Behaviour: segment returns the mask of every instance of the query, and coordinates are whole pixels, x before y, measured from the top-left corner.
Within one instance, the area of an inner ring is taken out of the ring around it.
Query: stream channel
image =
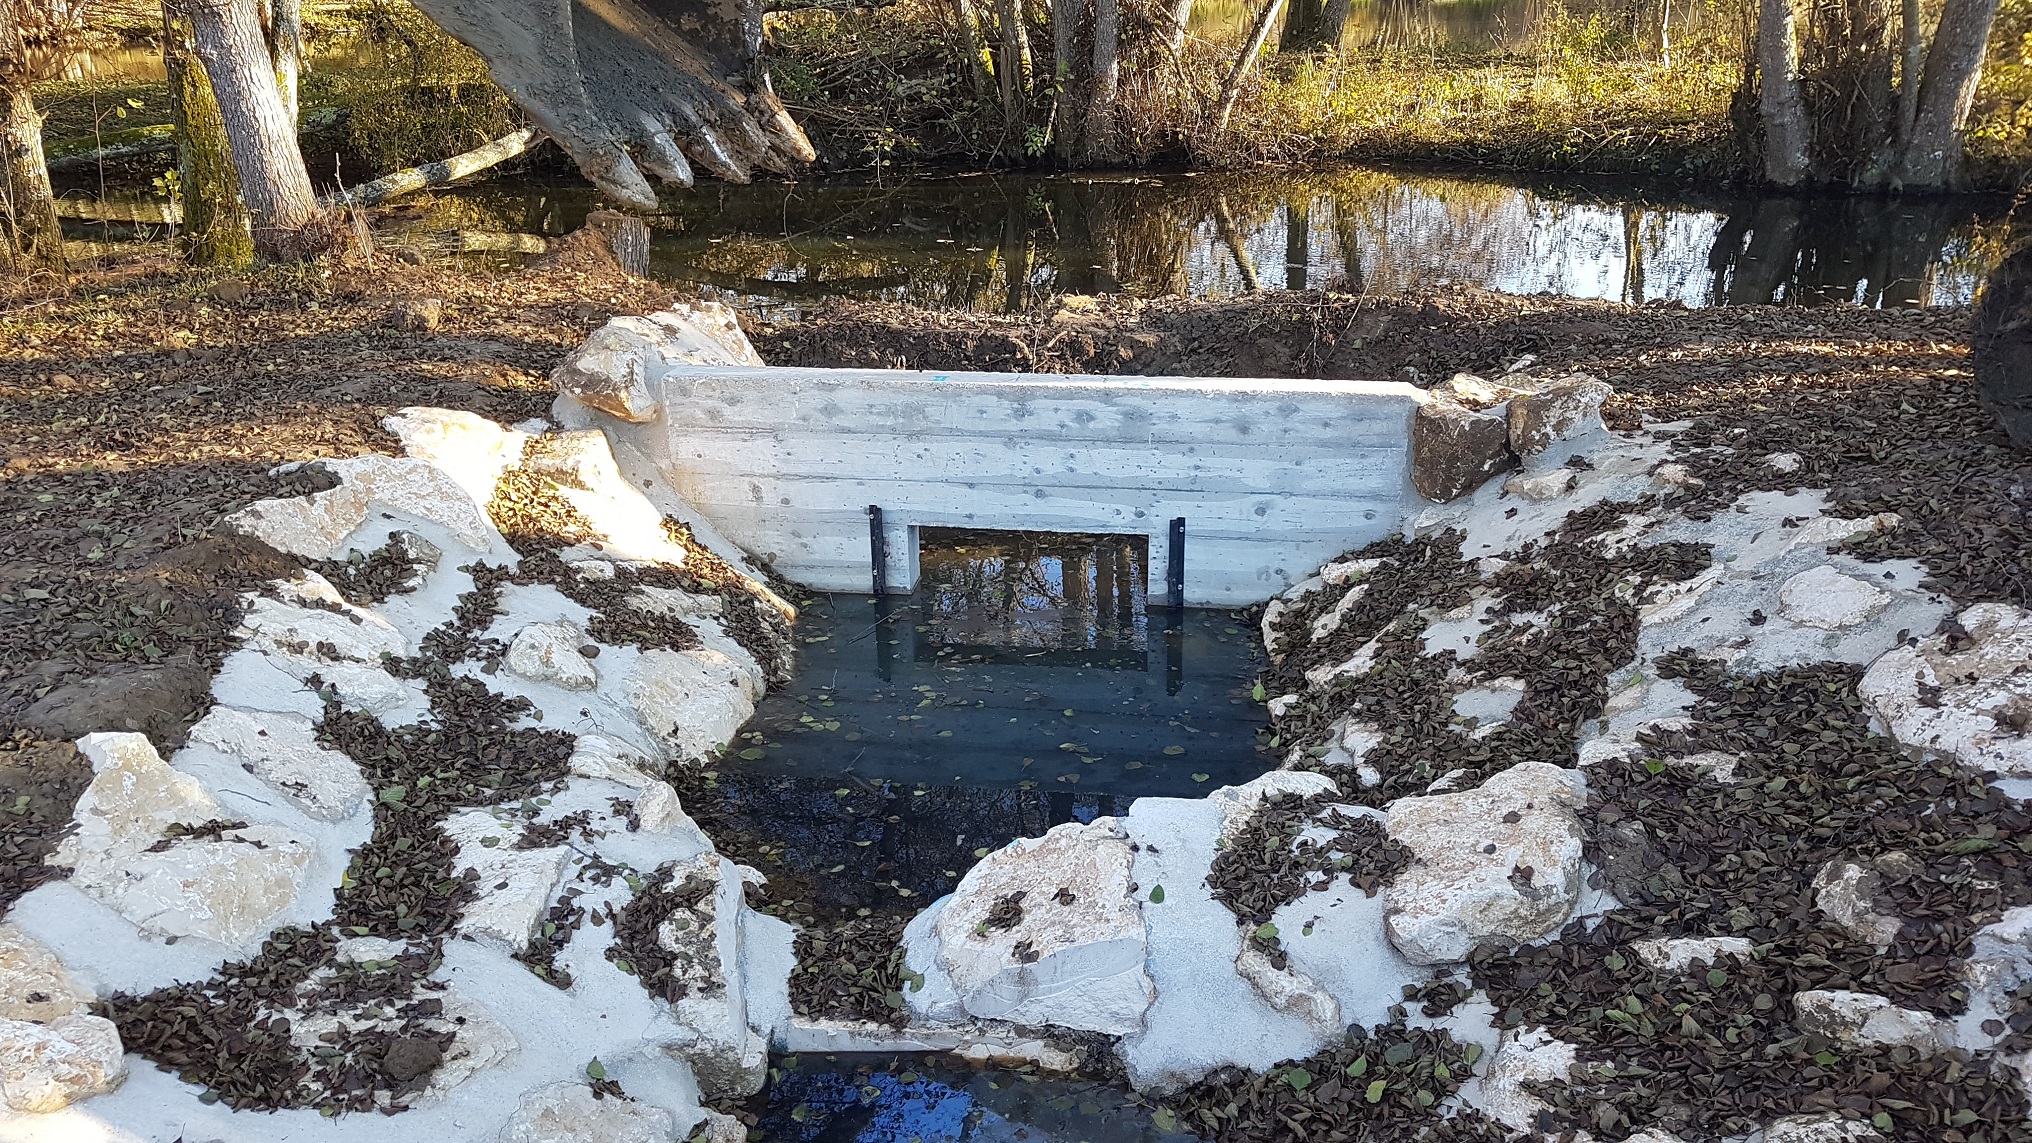
[[[950,890],[980,854],[1061,823],[1121,813],[1139,796],[1195,797],[1274,767],[1263,709],[1251,693],[1263,660],[1250,620],[1224,610],[1164,608],[1150,603],[1145,538],[922,529],[920,588],[912,596],[820,595],[801,599],[795,681],[769,694],[714,773],[709,797],[690,791],[686,803],[714,836],[767,840],[756,854],[775,894],[811,904],[821,916],[916,911]],[[774,1142],[939,1143],[960,1139],[1127,1143],[1168,1137],[1125,1090],[1090,1081],[1041,1076],[1030,1070],[970,1070],[935,1057],[806,1056],[772,1060],[772,1083],[754,1106],[761,1138]]]
[[[714,287],[753,308],[788,315],[836,296],[981,311],[1051,306],[1059,294],[1226,297],[1260,288],[1382,293],[1462,284],[1512,293],[1692,305],[1763,304],[1964,305],[2005,248],[2009,199],[1999,196],[1805,196],[1712,192],[1620,179],[1535,179],[1349,166],[1331,169],[1157,174],[977,174],[877,183],[844,179],[739,186],[712,184],[664,197],[666,213],[653,221],[651,269],[659,279]],[[578,227],[594,200],[589,189],[499,180],[450,193],[413,219],[419,229],[466,228],[557,235]]]

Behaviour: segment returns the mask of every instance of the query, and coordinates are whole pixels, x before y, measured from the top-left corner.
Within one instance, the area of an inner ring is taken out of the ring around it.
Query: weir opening
[[[1148,542],[1141,536],[928,529],[919,531],[921,580],[911,597],[820,593],[800,600],[798,673],[791,684],[766,696],[714,774],[726,809],[742,834],[781,840],[773,867],[799,884],[803,900],[853,908],[915,907],[951,889],[976,853],[1066,822],[1123,813],[1137,796],[1194,796],[1251,778],[1274,764],[1264,740],[1265,719],[1250,692],[1263,662],[1247,619],[1227,610],[1150,606]]]

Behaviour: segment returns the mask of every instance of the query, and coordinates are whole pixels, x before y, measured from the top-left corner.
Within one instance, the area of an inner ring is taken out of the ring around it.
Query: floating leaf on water
[[[1163,748],[1162,752],[1166,755],[1173,756],[1183,755],[1186,751],[1182,745],[1170,745]]]
[[[1260,703],[1266,701],[1267,697],[1267,690],[1263,683],[1259,681],[1253,685],[1251,694],[1253,700]]]
[[[1210,780],[1210,775],[1206,773],[1193,773],[1190,778],[1197,783],[1203,783]]]
[[[757,747],[750,747],[739,752],[738,757],[744,760],[752,761],[761,759],[765,757],[765,751]]]

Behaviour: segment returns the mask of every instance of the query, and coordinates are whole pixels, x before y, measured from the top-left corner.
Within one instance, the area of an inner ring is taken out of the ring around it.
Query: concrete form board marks
[[[1166,530],[1173,517],[1187,520],[1186,602],[1235,606],[1266,600],[1332,556],[1396,530],[1411,499],[1407,429],[1423,391],[1395,382],[1155,378],[674,366],[648,380],[662,415],[646,425],[626,423],[564,397],[558,415],[568,424],[595,424],[653,461],[673,492],[705,515],[730,539],[792,580],[823,590],[863,590],[870,579],[866,506],[882,506],[890,548],[889,589],[905,593],[915,586],[916,527],[933,526],[1148,535],[1155,583],[1167,572]]]

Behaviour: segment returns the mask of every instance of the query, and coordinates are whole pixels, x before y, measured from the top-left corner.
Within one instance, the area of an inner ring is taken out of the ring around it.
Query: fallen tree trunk
[[[528,152],[547,137],[539,128],[529,126],[463,154],[397,172],[350,190],[326,196],[320,202],[326,208],[375,205],[396,197],[434,186],[446,185]]]

